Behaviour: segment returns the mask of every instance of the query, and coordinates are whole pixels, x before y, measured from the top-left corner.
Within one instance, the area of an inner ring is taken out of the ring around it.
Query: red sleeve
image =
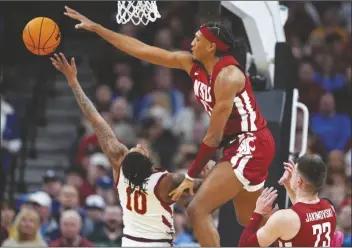
[[[189,169],[187,175],[193,178],[194,178],[198,176],[201,172],[204,167],[215,154],[217,149],[217,147],[211,147],[206,144],[203,142],[200,147],[199,151],[196,157],[196,158]]]
[[[253,213],[252,217],[251,217],[249,225],[246,227],[242,234],[240,238],[239,245],[237,246],[242,247],[260,247],[257,237],[256,233],[262,220],[263,216],[257,213]]]

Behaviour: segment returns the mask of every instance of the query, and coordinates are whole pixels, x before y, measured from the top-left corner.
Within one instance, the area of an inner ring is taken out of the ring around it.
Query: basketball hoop
[[[116,18],[118,24],[125,24],[130,21],[135,25],[140,25],[138,24],[142,23],[146,25],[150,22],[155,22],[157,18],[161,17],[158,11],[157,4],[156,6],[156,1],[118,1],[117,5],[118,7]]]

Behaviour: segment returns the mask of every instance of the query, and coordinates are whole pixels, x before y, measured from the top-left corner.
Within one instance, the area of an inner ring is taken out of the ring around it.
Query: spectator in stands
[[[86,198],[85,206],[87,214],[87,218],[89,218],[93,224],[93,226],[92,230],[88,233],[87,234],[88,236],[93,233],[94,233],[100,229],[103,228],[104,224],[103,218],[104,210],[106,206],[106,204],[103,198],[99,195],[92,195]]]
[[[0,246],[2,246],[3,242],[8,238],[9,234],[7,229],[1,226],[0,227]]]
[[[2,164],[4,171],[8,170],[11,164],[11,157],[17,154],[21,150],[22,142],[20,136],[20,124],[18,119],[14,108],[4,99],[2,95],[0,95],[1,101],[1,131],[0,135],[1,151],[1,158]]]
[[[131,66],[127,63],[119,61],[114,66],[114,72],[116,76],[123,77],[130,77],[132,72],[132,70]],[[115,85],[115,90],[117,89],[116,86],[119,88],[119,84]],[[128,86],[127,88],[129,88]]]
[[[311,122],[311,126],[314,132],[316,133],[323,143],[327,151],[338,150],[345,151],[349,140],[351,136],[351,129],[350,131],[351,121],[346,115],[340,114],[335,113],[335,102],[332,94],[327,93],[322,96],[320,103],[320,112],[312,116]]]
[[[298,77],[299,83],[298,81],[299,98],[300,102],[304,103],[308,108],[311,112],[317,112],[319,108],[319,100],[323,94],[324,93],[324,89],[313,81],[314,77],[314,69],[312,63],[308,61],[302,61],[299,66]]]
[[[189,106],[182,109],[176,116],[173,127],[173,133],[179,137],[182,137],[182,142],[188,143],[192,142],[201,143],[202,140],[206,132],[210,119],[208,115],[204,110],[203,106],[197,102],[196,97],[192,91],[189,95]]]
[[[60,223],[61,216],[64,211],[69,210],[74,210],[78,212],[81,216],[82,227],[81,231],[82,235],[85,235],[91,231],[93,227],[93,223],[87,218],[86,219],[86,214],[84,210],[80,208],[79,199],[79,193],[77,189],[73,186],[69,185],[64,185],[61,190],[59,198],[60,204],[60,210],[59,214],[55,216],[58,223]],[[53,240],[57,239],[60,235],[60,230],[59,228],[52,231],[49,235],[50,239]]]
[[[86,192],[85,194],[83,185],[85,184],[86,175],[86,171],[83,167],[79,166],[74,166],[68,168],[65,173],[66,183],[68,185],[75,187],[80,193],[80,205],[83,205],[86,198],[81,195],[87,195],[95,193],[90,191],[87,194]]]
[[[105,85],[101,85],[97,87],[95,99],[96,98],[95,104],[99,112],[106,111],[107,111],[111,108],[110,107],[112,96],[112,92],[109,86]]]
[[[338,212],[338,222],[339,226],[342,230],[344,234],[344,238],[343,247],[351,247],[352,245],[352,235],[351,212],[351,206],[352,202],[351,198],[342,203]]]
[[[333,92],[335,90],[342,89],[345,85],[345,76],[341,73],[334,73],[334,67],[333,69],[334,64],[334,60],[333,57],[327,54],[324,59],[322,71],[320,72],[315,72],[313,81],[317,84],[322,86],[325,90],[329,92]]]
[[[168,28],[164,28],[157,30],[157,31],[154,37],[154,42],[155,46],[171,51],[174,50],[173,38],[173,34],[172,34],[170,29]]]
[[[47,170],[43,177],[42,190],[47,193],[48,193],[52,200],[51,213],[55,215],[59,210],[59,202],[58,198],[62,187],[62,183],[56,172],[52,170]]]
[[[332,5],[324,11],[322,18],[322,24],[324,25],[317,28],[312,32],[311,36],[316,36],[324,40],[327,35],[336,34],[340,36],[343,40],[347,40],[347,32],[342,28],[339,25],[338,16],[339,18],[338,12],[339,14],[339,7],[340,6],[336,5],[334,6]]]
[[[38,192],[33,193],[29,196],[28,201],[32,205],[34,210],[39,214],[40,220],[40,231],[42,236],[46,242],[50,242],[51,236],[50,236],[52,232],[53,232],[58,228],[58,224],[54,218],[52,217],[51,212],[52,201],[48,193],[42,191],[38,191]]]
[[[149,118],[143,121],[142,132],[145,136],[151,143],[152,148],[156,151],[157,154],[160,159],[160,165],[170,171],[174,170],[173,169],[172,161],[178,146],[178,138],[173,135],[171,131],[164,128],[160,120],[155,118]]]
[[[114,183],[112,177],[113,176],[109,176],[105,175],[106,176],[101,177],[97,180],[97,184],[96,189],[97,194],[101,196],[107,204],[108,205],[113,205],[117,204],[116,194],[116,190],[114,187]]]
[[[82,227],[82,220],[80,214],[75,210],[67,210],[62,213],[60,220],[60,230],[61,234],[59,238],[53,241],[49,245],[49,247],[93,247],[92,243],[84,237],[80,235],[80,231]]]
[[[1,228],[6,230],[9,231],[14,219],[15,215],[15,211],[9,203],[5,202],[3,202],[1,208],[1,222],[0,224]]]
[[[188,169],[189,165],[193,162],[197,154],[197,150],[198,148],[196,145],[192,144],[183,143],[178,147],[178,151],[174,159],[174,164],[175,164],[177,169]]]
[[[105,208],[104,219],[106,224],[104,228],[98,230],[91,234],[88,238],[91,242],[93,242],[95,246],[110,247],[117,247],[121,246],[123,233],[122,210],[119,206],[109,206]]]
[[[330,199],[334,204],[336,206],[340,205],[341,202],[345,199],[346,191],[346,177],[344,171],[345,170],[331,170],[330,168],[329,172],[327,176],[327,180],[326,184],[321,192],[321,195],[326,197]]]
[[[352,170],[351,166],[352,168],[351,158],[352,154],[351,153],[351,149],[348,149],[350,150],[346,153],[345,158],[346,171],[346,175],[350,177],[352,175],[351,170]]]
[[[172,77],[172,73],[171,69],[163,67],[157,66],[155,69],[155,73],[153,78],[156,85],[155,91],[147,95],[142,98],[139,104],[140,108],[139,109],[139,120],[146,115],[146,113],[153,103],[153,97],[155,92],[158,91],[162,92],[166,94],[166,103],[162,105],[168,112],[170,115],[175,116],[184,106],[184,97],[182,93],[177,89],[173,87]]]
[[[43,239],[40,233],[40,220],[39,216],[35,210],[29,209],[25,209],[20,212],[17,216],[14,224],[11,229],[10,233],[10,237],[1,244],[5,247],[47,247],[47,245]]]
[[[134,85],[134,82],[130,76],[119,76],[121,77],[117,77],[115,82],[114,89],[114,99],[116,99],[118,97],[122,97],[130,101],[134,100],[133,97],[132,93],[132,89]]]
[[[344,154],[342,151],[336,150],[332,150],[328,155],[328,167],[333,171],[345,171]]]
[[[135,131],[133,127],[133,124],[131,120],[132,114],[132,110],[125,98],[121,97],[115,99],[111,105],[111,110],[113,121],[113,125],[112,127],[115,134],[124,144],[128,146],[132,146],[134,145],[136,140]]]

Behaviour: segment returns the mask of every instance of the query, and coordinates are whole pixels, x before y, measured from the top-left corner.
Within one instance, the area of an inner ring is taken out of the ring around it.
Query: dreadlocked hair
[[[210,30],[210,32],[223,42],[231,48],[226,52],[219,51],[217,50],[215,54],[218,57],[222,57],[227,55],[231,55],[236,57],[240,53],[246,53],[248,49],[247,45],[243,39],[235,39],[233,34],[232,33],[231,29],[227,28],[224,24],[217,22],[209,22],[204,25]]]
[[[128,180],[129,186],[131,190],[130,193],[133,193],[137,189],[142,192],[147,193],[145,189],[145,184],[147,183],[152,172],[153,163],[151,159],[144,155],[140,153],[136,152],[129,152],[126,156],[122,162],[122,170],[124,177]]]

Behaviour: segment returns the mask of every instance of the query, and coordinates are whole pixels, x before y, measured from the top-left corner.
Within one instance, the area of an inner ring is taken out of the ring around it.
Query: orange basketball
[[[23,40],[26,47],[29,51],[37,55],[46,55],[52,53],[58,46],[61,40],[61,36],[59,28],[57,24],[52,20],[46,17],[37,17],[28,22],[23,31]]]

